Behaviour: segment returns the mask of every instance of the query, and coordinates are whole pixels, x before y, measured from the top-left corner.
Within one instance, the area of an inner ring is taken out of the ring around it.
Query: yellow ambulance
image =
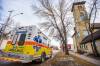
[[[42,63],[44,61],[45,61],[46,58],[50,58],[52,55],[52,49],[49,47],[50,43],[50,39],[44,34],[35,26],[26,26],[22,27],[18,27],[13,30],[12,31],[10,35],[9,34],[9,39],[5,48],[3,51],[4,53],[2,55],[3,59],[4,57],[6,61],[7,58],[10,62],[11,60],[14,61],[25,63],[28,63],[33,61],[34,60],[40,59]],[[11,59],[8,59],[9,58]]]

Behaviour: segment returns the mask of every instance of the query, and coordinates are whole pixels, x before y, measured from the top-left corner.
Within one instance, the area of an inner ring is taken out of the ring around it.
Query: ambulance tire
[[[52,51],[49,57],[50,58],[54,57],[53,56]]]
[[[49,58],[52,58],[52,54],[51,54]]]
[[[41,63],[45,61],[46,59],[46,53],[44,51],[41,55],[41,60],[40,58]]]

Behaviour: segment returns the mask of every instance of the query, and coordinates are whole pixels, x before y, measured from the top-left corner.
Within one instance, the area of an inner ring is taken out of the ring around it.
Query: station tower
[[[88,35],[87,29],[88,25],[88,16],[86,11],[85,4],[86,1],[75,1],[72,6],[72,10],[70,10],[74,13],[73,14],[75,25],[75,29],[74,27],[75,33],[73,37],[75,38],[75,42],[74,42],[76,46],[77,50],[81,50],[81,46],[80,43],[84,37]]]

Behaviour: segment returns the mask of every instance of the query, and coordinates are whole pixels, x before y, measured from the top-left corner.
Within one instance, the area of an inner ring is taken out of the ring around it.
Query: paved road
[[[3,64],[5,63],[0,64],[0,66],[38,66],[42,63],[36,62],[34,63],[7,63]]]
[[[29,63],[25,64],[21,63],[13,63],[6,61],[0,61],[0,66],[40,66],[41,63],[39,62]],[[55,55],[60,51],[56,50],[53,50],[53,56],[51,57],[55,57]],[[48,60],[49,60],[49,59],[48,58]],[[44,61],[44,63],[45,63],[45,62]]]

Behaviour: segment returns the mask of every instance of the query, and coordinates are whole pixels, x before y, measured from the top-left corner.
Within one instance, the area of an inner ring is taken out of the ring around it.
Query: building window
[[[83,49],[83,45],[80,45],[80,48]]]
[[[88,50],[86,43],[85,45],[85,49]]]
[[[83,35],[84,37],[88,36],[88,31],[86,30],[83,31]]]
[[[87,12],[81,11],[80,14],[80,20],[83,21],[88,19],[88,17],[86,13]]]
[[[82,12],[80,12],[80,20],[83,21],[85,16],[84,17],[84,13]]]
[[[80,32],[77,32],[77,38],[80,37]]]

